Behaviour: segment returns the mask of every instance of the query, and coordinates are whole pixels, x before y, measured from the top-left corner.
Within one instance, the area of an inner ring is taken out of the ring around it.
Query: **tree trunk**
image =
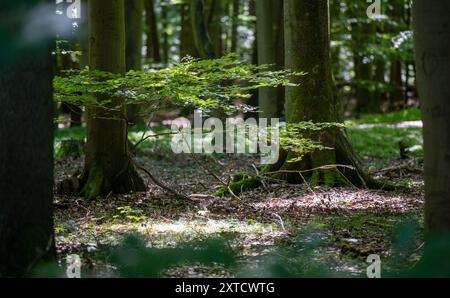
[[[207,30],[205,21],[204,12],[204,0],[190,0],[190,17],[195,43],[198,51],[201,58],[210,59],[215,58],[214,46],[213,45]]]
[[[381,106],[377,99],[375,92],[371,91],[370,86],[374,78],[374,73],[372,65],[372,62],[367,61],[368,55],[357,48],[354,54],[354,62],[355,80],[357,81],[356,92],[356,113],[374,113],[381,112]],[[370,42],[370,41],[376,34],[376,23],[372,22],[368,24],[363,24],[357,23],[352,26],[352,38],[354,42],[358,47],[362,46],[363,47]]]
[[[142,52],[143,20],[143,10],[144,8],[142,0],[125,0],[125,25],[126,47],[126,71],[133,70],[140,70],[142,67]]]
[[[390,72],[390,84],[393,89],[390,93],[389,98],[390,96],[390,110],[393,111],[400,109],[404,103],[403,81],[402,78],[402,64],[400,60],[392,61]]]
[[[70,116],[70,127],[77,127],[81,126],[82,122],[82,112],[83,114],[82,108],[76,105],[68,103],[62,103],[61,105],[61,109],[63,112],[67,112]],[[67,52],[63,54],[60,54],[60,70],[63,71],[71,69],[78,68],[80,68],[73,64],[72,56],[70,52]],[[61,71],[60,75],[65,75]]]
[[[154,0],[144,0],[145,2],[146,21],[147,29],[147,36],[146,45],[147,47],[146,56],[148,59],[152,59],[152,63],[160,63],[161,59],[159,39],[157,21],[154,5]]]
[[[142,179],[137,173],[129,156],[128,152],[126,110],[122,99],[114,97],[109,104],[108,108],[121,107],[117,109],[89,108],[88,113],[86,158],[84,171],[81,181],[84,194],[89,198],[94,198],[100,195],[105,195],[112,191],[116,193],[127,193],[131,191],[145,191],[146,187]],[[125,35],[124,0],[98,0],[89,2],[90,39],[90,64],[92,69],[117,73],[125,73]],[[106,95],[99,94],[97,99],[102,100],[107,99]]]
[[[23,17],[33,12],[42,11],[40,5],[49,5],[47,1],[29,1],[25,2],[9,1],[1,4],[4,11],[0,12],[0,33],[2,45],[0,59],[0,225],[0,277],[17,277],[29,275],[34,266],[42,261],[53,260],[55,254],[54,245],[52,208],[53,200],[53,107],[52,92],[53,62],[51,54],[50,36],[42,36],[38,39],[25,40],[22,34],[28,20]]]
[[[210,0],[208,4],[208,8],[209,14],[208,12],[207,22],[208,34],[210,35],[213,46],[214,47],[215,57],[222,57],[224,53],[222,35],[222,18],[224,10],[223,7],[226,2],[222,0]]]
[[[403,87],[404,86],[402,76],[403,63],[398,58],[391,62],[390,77],[390,83],[392,90],[389,95],[390,105],[388,110],[394,111],[399,109],[403,107],[405,101]],[[403,17],[404,7],[404,3],[401,1],[397,2],[394,2],[391,10],[389,14],[392,19],[396,21],[400,24],[404,21]],[[393,29],[397,31],[399,29]]]
[[[423,260],[427,265],[427,269],[432,269],[436,275],[450,275],[450,269],[450,143],[450,21],[448,14],[450,7],[450,2],[446,0],[436,0],[431,6],[429,1],[416,0],[413,8],[416,64],[417,75],[424,125],[425,177],[425,225],[426,241],[425,254]],[[436,239],[440,239],[439,243]]]
[[[283,61],[280,61],[279,57],[283,54],[284,48],[279,44],[283,44],[283,40],[281,40],[283,30],[282,26],[283,2],[276,0],[264,0],[260,1],[256,1],[257,25],[258,65],[268,64],[275,65],[274,69],[278,70],[283,68]],[[259,93],[259,99],[260,118],[277,118],[281,116],[280,104],[279,103],[284,101],[283,87],[278,88],[260,88]]]
[[[240,5],[240,1],[238,0],[233,0],[232,5],[232,18],[231,47],[231,52],[235,53],[237,52],[238,44],[238,29],[239,21]]]
[[[142,48],[143,42],[142,38],[143,34],[143,17],[144,5],[143,0],[125,0],[125,25],[126,47],[126,71],[135,70],[141,70],[142,66]],[[144,122],[140,114],[141,106],[139,105],[129,104],[127,110],[127,119],[130,124],[135,124]]]
[[[161,8],[161,18],[163,29],[163,61],[165,65],[168,65],[169,61],[170,51],[169,43],[168,26],[169,22],[168,21],[168,5],[170,5],[166,2],[165,1]]]
[[[301,80],[301,87],[286,87],[286,117],[288,123],[297,123],[302,121],[325,122],[339,122],[338,103],[334,95],[331,64],[330,47],[329,4],[327,0],[310,1],[306,0],[284,0],[285,28],[285,58],[286,68],[296,71],[305,71],[309,74],[297,80]],[[319,140],[323,145],[335,149],[314,152],[299,162],[290,163],[282,160],[270,170],[276,169],[279,165],[282,171],[310,170],[327,165],[343,164],[353,167],[353,169],[345,168],[333,170],[313,170],[310,175],[315,182],[336,185],[348,180],[356,186],[365,185],[365,177],[358,160],[343,130],[330,129],[310,135],[314,139]],[[284,174],[284,178],[291,182],[302,182],[300,175],[296,174]],[[290,160],[291,153],[281,155]]]
[[[181,25],[180,48],[180,52],[181,58],[188,56],[195,58],[199,58],[200,56],[196,47],[193,32],[193,26],[191,22],[190,13],[190,4],[181,4]]]

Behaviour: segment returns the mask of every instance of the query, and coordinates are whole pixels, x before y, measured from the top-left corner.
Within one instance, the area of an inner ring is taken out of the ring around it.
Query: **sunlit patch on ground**
[[[293,215],[310,215],[316,213],[342,212],[359,211],[403,213],[415,208],[420,208],[423,204],[423,200],[416,197],[385,192],[365,190],[345,189],[339,189],[337,190],[322,191],[315,193],[302,196],[286,198],[269,198],[253,204],[257,208],[270,209],[276,212],[289,213]]]
[[[276,184],[245,191],[239,195],[240,201],[230,195],[210,201],[189,201],[181,200],[159,188],[145,174],[141,172],[149,187],[148,192],[126,195],[114,195],[89,201],[79,197],[55,196],[55,220],[57,249],[60,260],[70,253],[81,254],[84,266],[101,276],[116,276],[117,268],[109,263],[108,249],[118,246],[129,233],[136,234],[145,241],[146,247],[158,249],[174,248],[183,243],[202,241],[220,236],[232,237],[226,244],[237,256],[237,265],[232,268],[219,264],[204,265],[186,262],[167,269],[164,276],[188,277],[269,276],[273,275],[306,276],[364,276],[367,256],[374,253],[381,256],[385,267],[404,268],[413,265],[421,251],[423,231],[419,228],[423,222],[423,188],[421,155],[410,149],[406,160],[399,157],[399,142],[403,140],[409,149],[420,146],[421,129],[389,121],[390,128],[380,122],[385,119],[374,118],[370,123],[378,125],[370,128],[353,128],[349,134],[359,141],[355,145],[373,176],[402,185],[398,191],[366,190],[351,188],[331,188],[300,185]],[[246,155],[176,155],[171,152],[169,141],[150,137],[137,152],[135,160],[171,188],[186,195],[197,194],[212,195],[222,184],[208,173],[204,167],[227,182],[236,173],[254,174],[258,157]],[[64,159],[58,158],[55,165],[56,179],[59,181],[82,170],[84,157]],[[80,129],[62,131],[59,139],[70,138],[82,139],[84,132]],[[131,132],[131,141],[137,143],[142,137],[140,131]],[[151,133],[157,134],[168,129],[153,127]],[[280,272],[280,263],[290,272]],[[391,264],[392,259],[401,260],[400,264]],[[398,118],[393,114],[391,121]]]

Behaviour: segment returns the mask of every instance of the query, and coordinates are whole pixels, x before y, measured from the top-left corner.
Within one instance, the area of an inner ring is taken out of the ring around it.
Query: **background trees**
[[[219,209],[225,221],[237,219],[241,226],[261,219],[272,223],[274,214],[278,221],[269,229],[288,238],[300,226],[312,222],[332,234],[330,247],[355,261],[369,251],[396,257],[385,243],[393,234],[393,223],[410,217],[421,224],[421,175],[423,161],[419,108],[391,114],[379,114],[386,111],[419,106],[414,89],[416,65],[412,58],[411,8],[408,1],[382,1],[382,14],[370,19],[366,12],[367,3],[350,1],[194,0],[179,1],[161,0],[90,0],[88,17],[75,22],[70,19],[48,25],[59,28],[54,60],[58,75],[54,80],[55,95],[71,104],[80,103],[87,112],[87,119],[76,118],[80,127],[63,129],[57,127],[55,144],[61,149],[61,142],[76,142],[77,155],[61,157],[56,150],[57,182],[69,176],[75,192],[55,195],[57,244],[78,240],[97,239],[99,228],[112,233],[111,227],[118,223],[125,229],[156,223],[160,227],[183,218],[209,221],[208,217]],[[31,19],[13,4],[5,4],[9,14],[0,13],[2,44],[0,74],[0,142],[0,275],[24,275],[42,258],[52,257],[51,184],[50,79],[50,59],[45,40],[56,33],[40,27],[48,17]],[[425,125],[426,177],[426,252],[421,265],[434,264],[443,275],[448,273],[448,262],[431,257],[437,253],[440,258],[448,254],[448,233],[447,144],[440,144],[447,139],[448,55],[446,3],[440,1],[431,9],[419,0],[415,11],[417,67]],[[249,102],[260,109],[260,117],[281,117],[288,122],[287,144],[282,140],[281,159],[272,167],[257,166],[256,156],[238,156],[233,160],[221,153],[196,157],[175,155],[168,147],[173,132],[168,127],[181,114],[191,117],[193,107],[218,117],[226,115],[239,122],[250,109]],[[387,180],[396,192],[361,190],[355,187],[335,188],[341,185],[363,187],[373,185],[366,172]],[[151,171],[142,168],[154,183],[148,193],[135,193],[147,189],[129,154],[129,143],[133,146],[133,155]],[[409,258],[421,251],[420,234],[409,229],[402,236],[414,250],[410,253],[400,252]],[[139,118],[130,103],[144,103],[152,113]],[[180,59],[187,55],[197,58],[217,58],[232,51],[237,54],[213,60]],[[344,118],[358,156],[340,125]],[[295,150],[296,145],[311,144],[323,150]],[[28,1],[21,9],[34,11],[39,1]],[[248,63],[273,64],[270,72]],[[277,71],[284,68],[306,73],[298,77],[289,72]],[[248,93],[254,88],[261,88],[251,99]],[[288,85],[275,90],[261,86]],[[135,125],[128,130],[128,125],[141,121],[149,125]],[[440,240],[437,251],[433,245],[437,235]],[[146,229],[146,236],[152,238],[153,229]],[[371,233],[357,233],[368,226]],[[89,18],[90,32],[83,30]],[[366,243],[374,243],[378,245],[360,248]],[[59,19],[65,17],[67,2]],[[296,84],[290,84],[286,72]],[[286,182],[304,183],[293,186]],[[366,159],[361,166],[359,156]],[[383,156],[377,160],[374,152]],[[284,208],[287,199],[291,207]],[[33,129],[40,129],[37,137]]]
[[[30,274],[33,267],[40,262],[54,258],[53,220],[52,216],[53,190],[53,118],[52,81],[53,77],[51,51],[51,42],[52,34],[46,24],[38,29],[42,30],[36,35],[29,35],[36,20],[24,17],[48,11],[47,15],[41,16],[51,20],[52,16],[48,1],[2,2],[0,14],[0,35],[2,47],[0,53],[0,134],[0,277],[22,276]]]

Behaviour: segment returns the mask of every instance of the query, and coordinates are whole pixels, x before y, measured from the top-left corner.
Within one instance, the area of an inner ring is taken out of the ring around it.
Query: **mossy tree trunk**
[[[0,59],[0,223],[0,277],[19,277],[28,276],[35,265],[45,260],[49,261],[54,259],[55,253],[53,231],[53,104],[52,93],[53,61],[51,55],[52,42],[48,39],[52,36],[41,35],[38,39],[25,39],[23,33],[30,20],[25,17],[31,13],[41,12],[44,5],[50,6],[52,2],[36,0],[32,1],[3,1],[0,16],[0,41],[2,45]],[[42,18],[50,17],[50,10],[49,15]]]
[[[330,38],[329,5],[328,0],[311,1],[307,0],[284,0],[285,31],[285,58],[286,68],[296,71],[305,71],[309,74],[298,79],[302,86],[286,88],[286,118],[288,123],[297,123],[302,121],[325,122],[339,122],[338,102],[334,93],[330,49]],[[287,152],[282,152],[280,161],[269,170],[281,170],[281,175],[290,182],[303,182],[302,177],[297,173],[286,173],[290,171],[310,170],[328,165],[340,164],[353,167],[327,170],[320,169],[309,172],[309,176],[317,183],[325,183],[329,185],[338,185],[348,181],[357,186],[365,185],[365,176],[362,170],[358,159],[344,131],[337,129],[329,129],[310,135],[314,139],[320,141],[323,145],[334,149],[314,152],[305,157],[299,162],[287,162],[294,154]]]
[[[429,1],[416,0],[413,7],[416,65],[424,127],[425,175],[425,234],[426,238],[425,253],[422,263],[428,272],[438,276],[449,276],[450,272],[450,177],[450,56],[450,20],[448,16],[450,9],[450,2],[446,0],[434,1],[432,6]]]
[[[127,193],[133,191],[145,191],[146,187],[133,165],[128,153],[126,108],[122,99],[114,97],[108,105],[109,109],[99,108],[89,108],[88,113],[86,154],[85,167],[81,182],[85,196],[89,198],[94,198],[100,195],[106,195],[110,192],[119,193]],[[98,0],[89,2],[90,65],[92,69],[117,73],[125,73],[125,35],[124,0]],[[101,100],[108,99],[107,95],[99,94],[97,99]]]
[[[257,29],[257,45],[258,65],[269,64],[274,65],[275,70],[282,69],[284,65],[283,31],[284,31],[282,20],[283,20],[283,1],[273,0],[265,0],[261,1],[256,1]],[[284,87],[278,88],[260,88],[258,95],[258,102],[261,118],[280,118],[282,111],[282,105],[279,104],[284,102]]]

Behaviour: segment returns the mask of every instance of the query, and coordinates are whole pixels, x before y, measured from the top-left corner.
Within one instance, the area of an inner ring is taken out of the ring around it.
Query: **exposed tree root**
[[[58,193],[68,195],[82,195],[89,199],[92,199],[103,195],[107,195],[112,192],[118,194],[124,194],[134,192],[146,191],[147,187],[135,168],[132,162],[127,162],[123,169],[117,175],[108,175],[106,170],[103,169],[99,164],[95,164],[88,169],[86,169],[82,175],[75,175],[70,178],[63,181],[58,185]]]

